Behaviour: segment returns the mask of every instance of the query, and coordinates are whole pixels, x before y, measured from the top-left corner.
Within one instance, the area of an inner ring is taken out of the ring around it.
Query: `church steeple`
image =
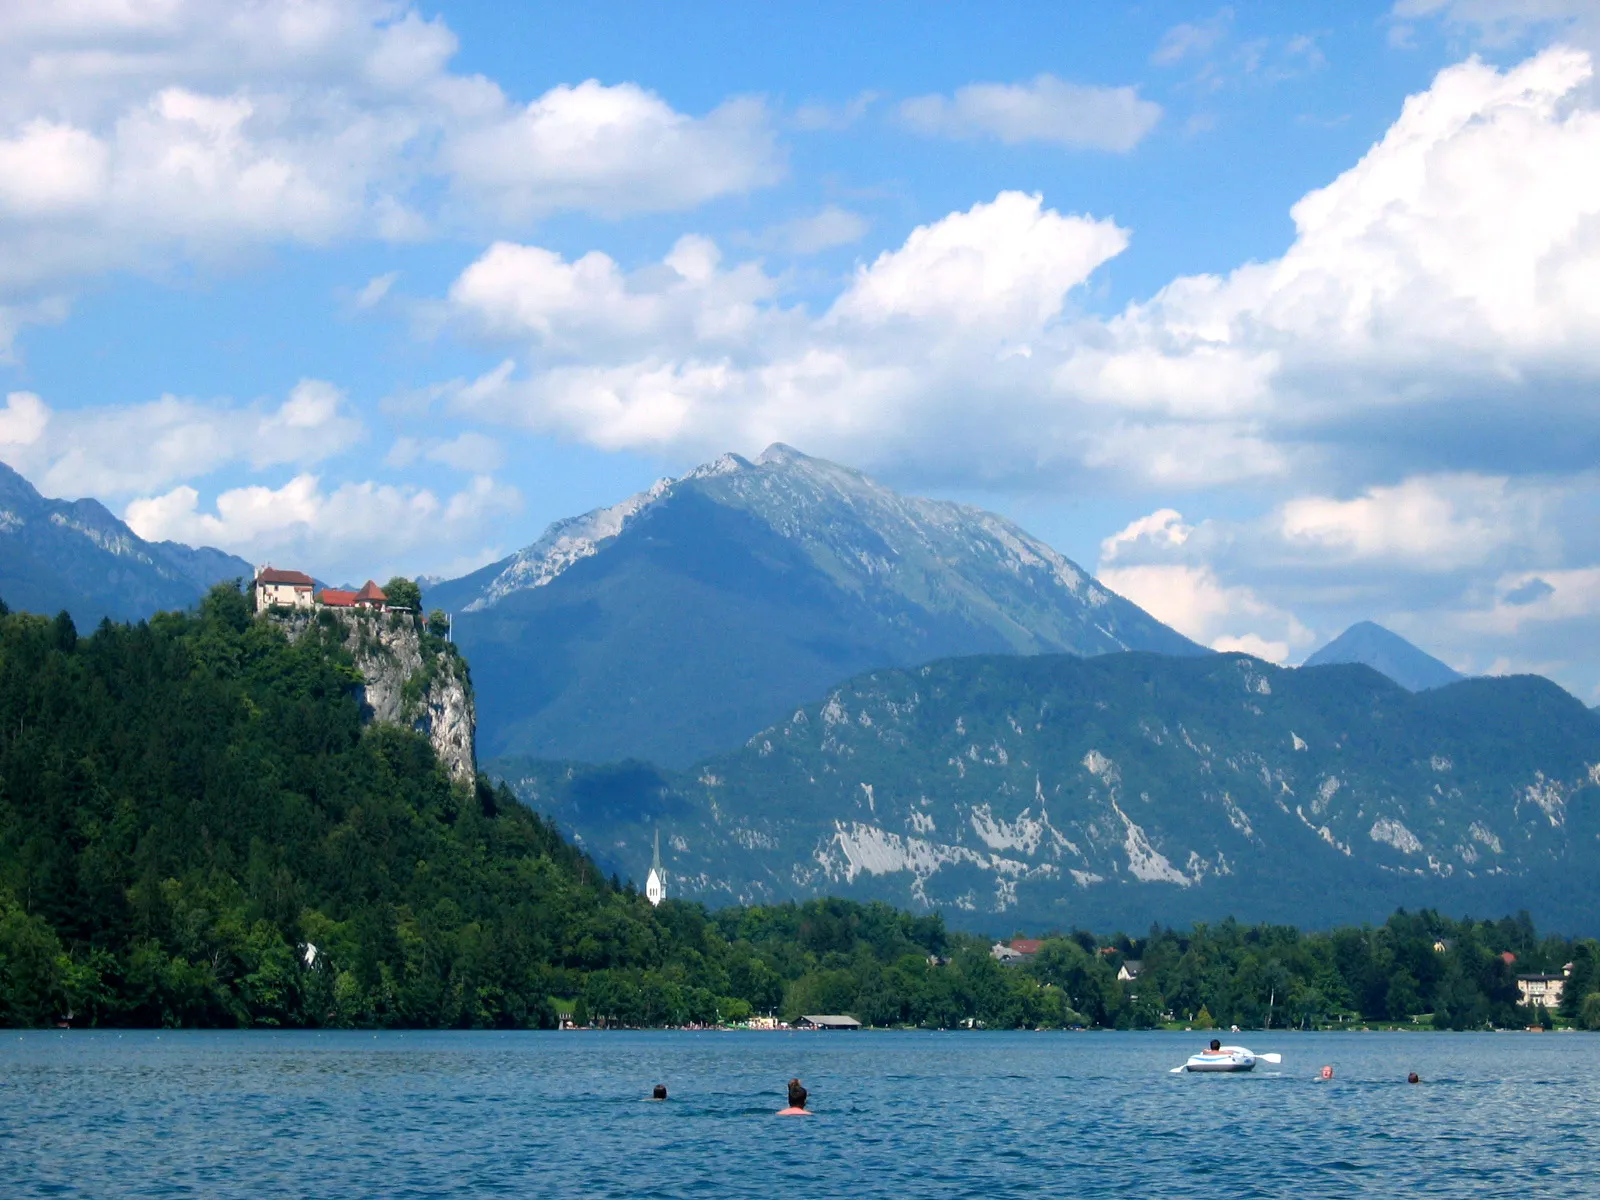
[[[659,828],[655,831],[653,861],[645,886],[646,899],[654,906],[658,906],[666,897],[666,878],[660,857]]]

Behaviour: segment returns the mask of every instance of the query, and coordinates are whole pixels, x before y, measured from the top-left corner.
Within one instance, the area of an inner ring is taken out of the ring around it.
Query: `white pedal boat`
[[[1247,1072],[1253,1070],[1259,1061],[1276,1065],[1282,1061],[1281,1053],[1257,1054],[1246,1048],[1235,1046],[1224,1046],[1216,1050],[1205,1050],[1191,1056],[1183,1066],[1173,1069],[1173,1073],[1184,1072]]]

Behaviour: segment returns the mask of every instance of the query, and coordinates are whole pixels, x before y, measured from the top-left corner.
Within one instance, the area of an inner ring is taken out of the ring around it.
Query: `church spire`
[[[645,894],[648,902],[657,907],[666,897],[665,873],[661,863],[659,827],[655,832],[653,860],[646,883]]]

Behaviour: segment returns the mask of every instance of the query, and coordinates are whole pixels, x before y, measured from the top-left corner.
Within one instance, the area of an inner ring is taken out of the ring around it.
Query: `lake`
[[[1284,1066],[1231,1077],[1168,1074],[1205,1040],[1199,1033],[687,1033],[25,1032],[0,1032],[0,1197],[787,1197],[1123,1197],[1578,1196],[1600,1192],[1600,1038],[1584,1034],[1245,1034],[1223,1039],[1285,1055]],[[786,1081],[797,1074],[810,1090],[815,1117],[777,1119]],[[667,1104],[641,1102],[657,1081],[671,1089]],[[1324,1062],[1336,1069],[1329,1084],[1314,1079]]]

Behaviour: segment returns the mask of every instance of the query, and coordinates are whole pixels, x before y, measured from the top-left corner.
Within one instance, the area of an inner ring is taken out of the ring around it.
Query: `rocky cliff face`
[[[301,636],[314,620],[335,621],[344,634],[344,643],[364,681],[358,694],[367,720],[412,728],[427,737],[453,779],[472,785],[475,780],[475,705],[465,661],[452,649],[425,635],[419,618],[404,614],[337,613],[323,609],[315,616],[304,614],[274,616],[293,639]]]

